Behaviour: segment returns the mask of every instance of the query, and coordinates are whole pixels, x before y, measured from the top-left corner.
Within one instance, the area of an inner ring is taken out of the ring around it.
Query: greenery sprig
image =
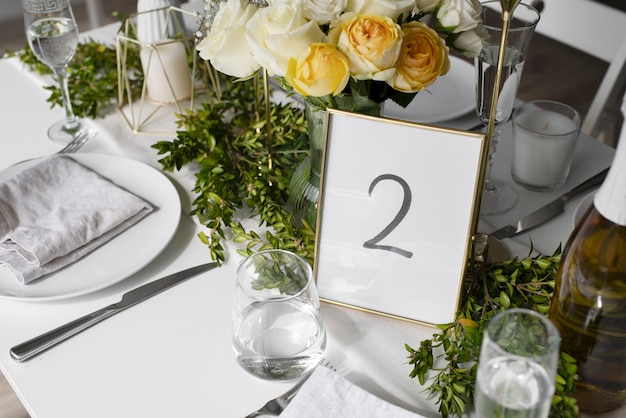
[[[263,105],[264,93],[260,87],[259,79],[238,80],[216,73],[221,88],[213,91],[200,109],[189,111],[180,117],[177,138],[172,141],[161,141],[153,145],[160,155],[167,155],[160,160],[164,169],[171,171],[188,164],[197,165],[196,183],[193,191],[197,194],[192,212],[208,229],[207,233],[201,233],[200,238],[209,248],[213,259],[222,262],[225,258],[222,241],[229,232],[234,242],[246,245],[237,251],[245,257],[256,251],[273,248],[280,248],[291,251],[312,262],[315,236],[313,229],[306,223],[296,226],[288,202],[288,186],[294,170],[307,155],[308,139],[303,111],[288,104],[274,104],[267,109]],[[260,219],[260,226],[270,226],[264,236],[254,231],[249,231],[235,219],[236,211],[249,207]],[[271,145],[268,138],[268,109]]]
[[[469,271],[465,283],[465,290],[455,323],[438,325],[439,331],[429,339],[421,341],[417,349],[406,344],[412,369],[410,376],[418,379],[421,385],[428,384],[426,390],[431,398],[436,398],[440,413],[444,416],[462,416],[474,401],[475,381],[483,334],[487,323],[496,313],[514,307],[531,309],[547,315],[555,284],[555,277],[561,257],[560,248],[551,256],[530,257],[491,264],[476,262]],[[569,418],[578,417],[578,408],[573,397],[576,368],[575,360],[565,353],[560,353],[556,389],[550,413],[550,417]]]

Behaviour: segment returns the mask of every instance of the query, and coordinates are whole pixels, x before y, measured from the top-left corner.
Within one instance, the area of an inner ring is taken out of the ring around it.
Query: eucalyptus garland
[[[192,165],[196,170],[195,195],[192,212],[208,229],[198,237],[208,248],[213,259],[221,263],[227,259],[222,240],[230,240],[243,246],[238,252],[244,257],[260,250],[279,248],[292,251],[313,263],[315,232],[307,223],[295,220],[291,211],[288,194],[290,179],[296,167],[308,153],[308,138],[303,111],[286,104],[274,104],[267,109],[263,104],[265,91],[260,88],[258,79],[236,80],[216,73],[209,74],[215,85],[201,107],[178,116],[178,131],[174,140],[157,142],[153,146],[162,157],[160,163],[165,171],[180,170],[183,166]],[[439,325],[437,333],[414,348],[406,343],[411,370],[409,376],[417,379],[431,398],[436,398],[442,416],[462,416],[473,402],[477,367],[484,330],[489,319],[498,312],[515,307],[533,309],[543,314],[547,313],[554,288],[556,271],[560,262],[560,249],[552,255],[512,260],[490,264],[474,260],[468,269],[461,306],[453,323]],[[70,92],[76,116],[96,118],[106,114],[117,97],[116,51],[113,47],[90,41],[78,45],[76,58],[69,68]],[[578,408],[573,397],[576,368],[575,359],[561,352],[556,385],[550,416],[568,418],[578,416]],[[27,48],[15,54],[32,70],[44,74],[51,73]],[[138,54],[131,54],[127,66],[136,74],[131,86],[139,96],[143,80]],[[245,228],[236,216],[247,210],[259,219],[259,226],[265,233]],[[52,92],[48,101],[53,105],[62,106],[60,92],[56,86],[45,87]]]
[[[192,213],[209,229],[199,237],[209,248],[212,258],[219,262],[225,261],[223,241],[229,233],[234,242],[246,245],[237,251],[244,256],[260,250],[279,248],[291,251],[313,263],[315,232],[306,222],[297,223],[288,204],[288,192],[290,180],[296,167],[308,154],[308,136],[303,112],[289,104],[274,104],[268,108],[263,105],[265,92],[258,78],[238,80],[216,73],[213,78],[218,80],[220,88],[215,88],[200,109],[189,110],[179,118],[177,136],[173,141],[160,141],[153,145],[160,155],[167,155],[159,161],[165,170],[171,171],[187,164],[197,164],[196,184],[193,192],[197,194]],[[255,231],[246,229],[234,216],[243,209],[249,209],[260,219],[260,226],[267,227],[267,231],[263,236]]]

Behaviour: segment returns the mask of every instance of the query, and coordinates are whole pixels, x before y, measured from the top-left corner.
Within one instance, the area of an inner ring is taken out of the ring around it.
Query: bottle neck
[[[622,226],[626,226],[626,137],[620,140],[610,169],[605,180],[594,198],[594,205],[598,211],[606,218],[611,221]]]

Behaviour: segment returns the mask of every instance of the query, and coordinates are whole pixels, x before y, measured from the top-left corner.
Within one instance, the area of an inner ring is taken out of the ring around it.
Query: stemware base
[[[517,201],[517,193],[505,182],[501,180],[492,178],[488,181],[490,185],[486,185],[482,197],[480,213],[482,215],[495,215],[507,212],[514,207]]]
[[[50,140],[55,143],[63,145],[66,145],[82,133],[85,130],[90,128],[80,119],[76,119],[72,122],[69,122],[65,119],[63,119],[50,126],[47,133]]]

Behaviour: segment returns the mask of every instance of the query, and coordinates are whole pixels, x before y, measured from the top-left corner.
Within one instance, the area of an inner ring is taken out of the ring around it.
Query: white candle
[[[187,61],[187,55],[185,47],[183,43],[178,41],[164,41],[164,42],[141,48],[141,57],[148,96],[152,100],[159,103],[171,103],[183,100],[189,98],[191,94],[191,76],[189,67]]]
[[[167,11],[166,7],[170,6],[169,0],[138,0],[137,5],[136,31],[137,39],[142,42],[147,43],[155,43],[164,38],[169,36],[166,31],[165,24],[167,17]]]
[[[517,115],[514,121],[514,153],[512,174],[515,181],[531,188],[548,189],[555,187],[565,182],[569,173],[572,155],[579,128],[576,122],[566,115],[553,111],[537,109],[524,111]]]

